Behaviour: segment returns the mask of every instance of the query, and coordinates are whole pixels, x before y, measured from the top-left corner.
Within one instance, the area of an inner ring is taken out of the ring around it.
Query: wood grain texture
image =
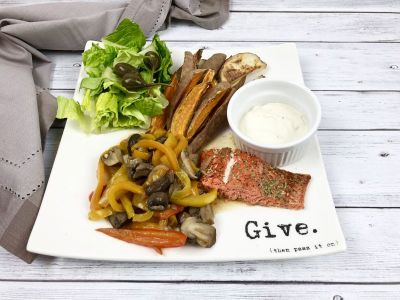
[[[297,41],[320,42],[400,42],[400,26],[394,26],[400,23],[400,15],[396,13],[375,14],[373,13],[306,13],[252,12],[237,12],[230,14],[228,21],[217,30],[210,31],[199,27],[190,23],[186,23],[182,27],[182,22],[174,21],[168,30],[160,32],[161,39],[180,41],[189,40],[201,41],[203,40],[210,41]],[[243,35],[244,27],[247,33]]]
[[[400,238],[400,231],[395,229],[400,228],[400,209],[380,209],[338,208],[337,213],[348,244],[347,252],[317,257],[291,260],[244,262],[202,263],[130,263],[95,261],[84,261],[40,256],[30,266],[0,249],[0,279],[5,280],[64,280],[87,281],[91,280],[112,281],[179,281],[188,282],[192,281],[209,282],[274,282],[278,283],[295,281],[300,283],[317,282],[345,283],[360,282],[369,283],[374,282],[399,283],[400,275],[400,258],[398,254],[398,242]]]
[[[367,0],[363,1],[359,0],[355,1],[341,0],[327,0],[323,1],[317,0],[304,0],[300,1],[296,0],[286,0],[282,1],[268,0],[261,1],[259,0],[233,0],[231,3],[231,11],[261,11],[266,12],[270,11],[301,12],[400,12],[400,3],[395,0],[382,0],[378,1],[374,0]],[[16,5],[44,2],[44,0],[38,0],[34,1],[30,0],[4,0],[0,2],[0,6]],[[119,1],[121,0],[85,0],[89,2],[104,2]],[[46,2],[72,2],[77,0],[46,0]]]
[[[117,295],[118,300],[142,298],[166,300],[171,299],[267,299],[281,299],[281,295],[285,295],[284,299],[289,300],[305,299],[310,300],[332,299],[336,296],[340,296],[344,299],[351,299],[374,300],[379,298],[387,300],[398,299],[400,285],[376,285],[372,286],[352,284],[348,285],[321,285],[289,284],[285,285],[265,284],[209,284],[205,285],[186,283],[181,284],[161,283],[129,283],[123,282],[109,283],[59,282],[50,283],[38,282],[0,282],[0,289],[9,300],[24,299],[36,300],[49,299],[65,299],[67,294],[69,299],[85,300],[112,299]]]
[[[316,91],[315,93],[321,103],[322,109],[322,119],[320,129],[327,130],[365,130],[388,129],[400,129],[400,92],[375,92],[327,91]],[[71,98],[73,97],[74,90],[52,90],[52,94],[56,96],[60,95]],[[53,127],[64,127],[64,122],[56,122]]]
[[[400,43],[366,43],[362,44],[352,43],[297,43],[304,79],[307,86],[314,90],[337,90],[342,91],[346,90],[367,91],[381,90],[388,91],[400,91],[400,54]],[[54,63],[53,69],[54,73],[51,88],[56,89],[74,89],[78,75],[81,62],[81,54],[77,52],[45,52]],[[255,42],[206,42],[168,42],[168,46],[195,50],[202,47],[218,50],[219,49],[234,48],[240,51],[250,51],[254,47],[263,47],[279,43]]]
[[[318,135],[325,165],[334,200],[336,206],[345,207],[400,207],[400,176],[394,176],[400,169],[400,131],[320,131]],[[51,169],[62,133],[62,129],[52,129],[49,134],[45,150],[45,161],[46,179]]]

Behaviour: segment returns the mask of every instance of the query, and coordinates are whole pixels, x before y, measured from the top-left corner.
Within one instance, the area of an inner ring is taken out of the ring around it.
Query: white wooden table
[[[336,0],[285,0],[234,0],[231,6],[232,12],[229,20],[221,29],[209,31],[184,23],[175,23],[160,36],[171,45],[191,48],[205,46],[216,49],[222,45],[250,49],[254,46],[267,45],[290,41],[297,43],[306,84],[315,91],[322,104],[323,118],[319,135],[323,155],[338,214],[348,245],[347,252],[328,256],[284,261],[172,264],[94,262],[39,256],[32,265],[27,265],[0,248],[0,299],[107,299],[114,297],[121,299],[138,297],[167,299],[184,298],[226,298],[341,299],[400,299],[400,37],[400,0],[360,0],[356,1]],[[54,94],[72,96],[82,58],[78,52],[46,52],[55,63],[52,89]],[[57,122],[51,129],[47,139],[45,154],[47,176],[50,171],[63,129]],[[30,2],[26,0],[3,0],[0,5]]]

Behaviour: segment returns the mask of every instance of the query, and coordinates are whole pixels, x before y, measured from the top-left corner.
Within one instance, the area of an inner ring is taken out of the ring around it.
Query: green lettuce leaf
[[[94,96],[98,95],[103,92],[103,83],[104,79],[100,77],[87,77],[82,79],[80,87],[81,89],[83,88],[87,90],[90,90],[90,95]]]
[[[116,30],[102,39],[105,45],[113,46],[118,49],[123,49],[125,48],[134,49],[139,52],[145,44],[146,40],[144,34],[139,25],[135,23],[128,19],[123,19],[117,27]]]
[[[114,59],[117,55],[115,48],[109,47],[101,48],[97,43],[93,43],[90,49],[86,50],[83,54],[82,57],[84,68],[87,74],[91,77],[100,77],[103,71],[107,66],[112,65]]]
[[[114,66],[118,63],[127,63],[137,68],[143,66],[143,55],[138,53],[135,49],[125,49],[123,50],[119,50],[117,56],[114,60],[113,64]]]
[[[109,127],[118,127],[114,125],[118,123],[118,95],[111,93],[107,92],[99,95],[96,102],[95,111],[96,111],[95,124],[97,127],[101,129]]]
[[[155,73],[156,82],[165,82],[165,83],[169,82],[171,77],[170,74],[170,68],[172,65],[172,59],[171,54],[168,48],[167,47],[165,42],[160,39],[158,34],[156,34],[153,38],[151,44],[149,45],[139,53],[144,55],[144,54],[149,51],[153,51],[157,52],[160,57],[161,61],[160,67]]]

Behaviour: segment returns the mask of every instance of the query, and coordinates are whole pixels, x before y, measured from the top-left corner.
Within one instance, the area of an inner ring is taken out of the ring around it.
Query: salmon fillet
[[[290,172],[273,167],[259,158],[246,152],[237,149],[225,148],[220,149],[211,149],[203,151],[200,155],[202,175],[200,179],[200,183],[206,190],[216,188],[218,191],[219,196],[231,200],[239,200],[254,205],[271,206],[292,209],[303,209],[305,193],[311,177],[310,175],[300,174]]]

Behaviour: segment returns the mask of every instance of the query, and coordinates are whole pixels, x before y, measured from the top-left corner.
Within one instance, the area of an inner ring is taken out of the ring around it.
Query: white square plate
[[[250,206],[236,202],[219,204],[216,208],[215,224],[217,231],[217,243],[211,248],[207,249],[191,246],[177,248],[165,249],[163,255],[157,254],[154,250],[121,241],[95,231],[96,228],[111,226],[105,221],[90,222],[87,217],[89,208],[88,196],[96,184],[96,172],[98,157],[103,151],[131,134],[134,130],[123,130],[105,134],[87,134],[81,131],[75,122],[67,121],[41,207],[27,246],[28,251],[46,255],[84,259],[123,261],[184,262],[207,261],[233,261],[283,259],[327,254],[346,250],[346,244],[337,217],[326,175],[317,137],[311,144],[305,157],[284,169],[295,172],[307,173],[312,176],[305,198],[305,209],[298,211],[257,206]],[[303,84],[302,75],[295,44],[283,44],[281,45],[247,50],[258,54],[268,65],[265,76],[272,79],[281,79]],[[229,129],[210,144],[214,147],[234,146]],[[175,68],[183,63],[183,49],[171,49]],[[84,74],[82,67],[75,92],[75,99],[80,99],[79,86]],[[228,55],[240,52],[233,49],[218,49]],[[204,50],[203,57],[207,58],[216,51]]]

